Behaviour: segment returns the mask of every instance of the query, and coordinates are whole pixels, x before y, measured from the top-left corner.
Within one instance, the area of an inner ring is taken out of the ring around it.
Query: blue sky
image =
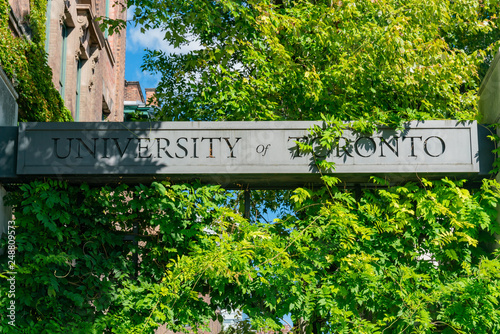
[[[144,50],[148,48],[151,49],[157,49],[171,53],[183,53],[200,48],[199,44],[195,41],[192,42],[180,48],[175,48],[167,41],[163,39],[164,33],[160,29],[147,31],[145,34],[141,33],[140,27],[135,27],[129,23],[127,29],[126,53],[125,72],[125,79],[128,81],[139,81],[141,85],[142,89],[149,88],[155,88],[160,79],[161,74],[153,75],[141,71],[142,59],[145,53]],[[132,18],[134,6],[127,10],[127,19],[129,22]]]

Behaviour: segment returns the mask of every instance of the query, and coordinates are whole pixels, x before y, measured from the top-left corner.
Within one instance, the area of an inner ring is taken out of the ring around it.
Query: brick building
[[[150,107],[155,105],[154,95],[156,90],[153,88],[145,88],[146,97],[143,93],[139,81],[125,81],[124,104],[124,121],[142,120],[153,119],[154,112],[154,108]]]
[[[104,17],[126,20],[126,0],[47,0],[46,49],[49,65],[52,69],[54,86],[58,89],[65,102],[66,107],[70,110],[75,121],[123,121],[125,54],[126,32],[111,34],[101,30],[95,18]],[[29,36],[30,28],[26,20],[30,12],[30,0],[9,0],[11,12],[9,25],[14,34]]]
[[[125,81],[124,87],[125,85],[124,100],[127,102],[139,104],[145,104],[145,99],[139,82],[137,81]]]

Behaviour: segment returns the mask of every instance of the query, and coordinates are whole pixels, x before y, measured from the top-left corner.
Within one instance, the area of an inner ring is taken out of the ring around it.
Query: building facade
[[[146,96],[144,96],[140,83],[137,81],[125,81],[124,106],[124,121],[139,121],[152,120],[154,117],[154,111],[155,101],[154,96],[155,92],[155,88],[146,88],[145,90]]]
[[[98,18],[103,17],[126,20],[126,0],[47,0],[45,50],[48,55],[48,61],[53,73],[52,82],[65,102],[65,106],[70,110],[75,121],[123,121],[125,54],[126,34],[125,30],[118,33],[111,34],[99,27]],[[14,35],[24,35],[29,37],[30,29],[27,19],[30,13],[30,0],[8,0],[11,7],[10,25]]]

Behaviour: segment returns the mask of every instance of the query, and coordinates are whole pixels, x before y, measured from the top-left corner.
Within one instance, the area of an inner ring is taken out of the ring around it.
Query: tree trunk
[[[304,320],[305,319],[301,317],[298,322],[297,325],[297,329],[296,334],[308,334],[307,330],[308,328],[308,322]]]
[[[318,321],[313,320],[315,319],[309,321],[303,320],[305,319],[301,317],[298,322],[296,331],[293,332],[296,334],[320,334],[321,332],[321,323]]]

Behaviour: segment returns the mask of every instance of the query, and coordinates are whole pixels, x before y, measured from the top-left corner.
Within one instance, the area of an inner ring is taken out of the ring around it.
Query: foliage
[[[409,183],[402,186],[363,189],[358,197],[335,187],[327,191],[313,193],[305,189],[296,189],[293,199],[297,204],[297,211],[304,214],[280,223],[292,231],[287,252],[296,259],[295,268],[283,274],[289,276],[279,295],[294,317],[294,322],[301,318],[309,319],[313,332],[325,332],[374,333],[387,331],[398,333],[409,331],[424,333],[435,331],[479,333],[496,332],[500,326],[495,298],[489,299],[492,291],[499,291],[498,275],[494,274],[482,281],[483,265],[495,267],[500,263],[476,244],[485,238],[482,231],[498,232],[498,227],[492,218],[499,195],[496,182],[485,181],[480,191],[470,192],[463,188],[463,183],[446,180],[431,182],[423,179],[420,185]],[[384,185],[383,181],[374,179],[376,185]]]
[[[223,328],[219,334],[254,334],[257,332],[253,329],[252,328],[249,320],[241,320],[237,322],[235,326],[228,326],[227,328]]]
[[[31,41],[25,37],[14,37],[9,27],[9,16],[10,8],[8,0],[1,0],[0,5],[0,65],[14,83],[16,90],[19,95],[18,101],[19,109],[19,121],[72,121],[71,113],[65,107],[62,99],[52,83],[52,72],[47,62],[47,56],[44,50],[45,36],[45,20],[47,0],[30,0],[30,16],[22,19],[29,20],[31,31]]]
[[[9,196],[8,203],[15,206],[17,246],[16,329],[7,325],[8,319],[2,319],[2,332],[31,333],[35,332],[116,333],[150,333],[163,322],[173,329],[198,328],[215,316],[217,309],[239,309],[250,317],[257,328],[278,329],[282,318],[290,313],[295,324],[304,324],[304,333],[344,332],[355,333],[405,332],[411,330],[420,333],[438,332],[493,333],[500,330],[500,312],[498,306],[500,283],[498,252],[493,253],[485,246],[493,242],[493,233],[499,232],[495,219],[500,193],[500,184],[485,179],[479,189],[465,190],[463,181],[441,180],[387,187],[382,179],[373,178],[373,186],[362,189],[356,194],[334,186],[337,180],[324,176],[330,186],[314,191],[302,188],[295,190],[291,200],[295,205],[295,213],[272,223],[250,222],[228,208],[227,193],[216,187],[195,187],[155,182],[151,185],[106,187],[72,186],[59,181],[35,182],[23,185]],[[5,308],[10,299],[2,293],[0,305]],[[7,272],[7,263],[2,263],[1,272]],[[8,282],[3,279],[0,283],[6,289]],[[210,304],[202,297],[209,294]]]
[[[496,148],[491,151],[495,155],[496,159],[493,163],[493,169],[489,172],[494,175],[500,173],[500,136],[496,133],[495,129],[500,128],[500,123],[495,123],[497,124],[490,124],[489,127],[490,131],[490,135],[488,135],[488,139],[495,143]]]
[[[296,203],[296,213],[271,225],[265,223],[259,229],[262,236],[272,242],[266,247],[254,248],[251,265],[259,269],[253,272],[238,271],[237,282],[227,281],[217,289],[213,283],[212,302],[224,305],[237,305],[260,327],[280,328],[279,320],[290,312],[295,325],[304,325],[303,333],[401,333],[405,332],[428,333],[433,332],[458,333],[494,333],[500,330],[500,315],[498,304],[500,277],[497,271],[500,265],[498,255],[483,245],[493,243],[493,233],[498,233],[499,228],[494,218],[500,195],[499,183],[485,179],[480,189],[470,191],[464,188],[464,181],[434,181],[422,180],[422,184],[412,183],[386,188],[384,180],[374,178],[374,186],[361,189],[358,195],[333,186],[316,191],[299,188],[291,199]],[[213,238],[211,250],[198,247],[199,256],[207,257],[214,252],[222,252],[237,240]],[[234,271],[233,262],[227,261],[228,269]],[[326,183],[335,184],[336,180],[326,177]],[[222,279],[216,276],[217,283]]]
[[[215,187],[170,186],[165,183],[154,183],[149,187],[143,186],[91,187],[87,185],[73,186],[59,181],[37,182],[20,186],[19,192],[10,192],[8,202],[15,206],[16,236],[16,285],[16,329],[7,324],[8,318],[2,317],[0,327],[2,332],[28,333],[59,332],[88,333],[148,333],[160,323],[170,323],[174,329],[180,320],[191,317],[193,323],[209,318],[214,314],[197,293],[206,290],[206,284],[192,285],[193,274],[169,269],[187,254],[193,243],[202,243],[207,229],[218,215],[218,207],[225,198],[222,191]],[[0,303],[5,310],[9,302],[6,294],[2,293]],[[2,259],[0,272],[7,272],[7,262]],[[6,280],[1,280],[2,290],[9,284]]]
[[[335,115],[345,121],[358,120],[399,125],[402,121],[426,119],[475,119],[477,111],[477,89],[491,58],[498,48],[499,32],[497,15],[500,7],[497,1],[395,1],[391,0],[335,1],[258,1],[224,0],[215,2],[174,0],[152,2],[132,0],[136,22],[145,30],[160,29],[175,47],[195,38],[204,48],[184,54],[170,54],[157,50],[148,50],[143,69],[163,75],[156,94],[163,108],[158,118],[166,120],[317,120],[321,114]]]

